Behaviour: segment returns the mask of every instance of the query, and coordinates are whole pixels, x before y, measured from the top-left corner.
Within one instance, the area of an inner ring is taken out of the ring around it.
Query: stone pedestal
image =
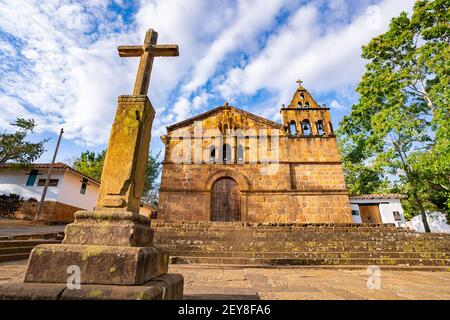
[[[146,217],[130,212],[96,212],[80,211],[75,214],[75,221],[66,227],[66,235],[62,244],[50,244],[40,245],[34,248],[31,253],[27,270],[24,281],[40,283],[66,283],[68,276],[67,271],[69,266],[78,266],[81,272],[81,281],[85,284],[106,284],[129,285],[140,285],[156,277],[167,273],[168,263],[168,253],[152,246],[153,233],[150,227],[150,220]]]
[[[0,299],[182,299],[183,291],[183,277],[178,274],[167,274],[169,260],[168,253],[153,246],[153,231],[150,227],[150,218],[138,214],[144,182],[154,110],[146,96],[121,96],[111,133],[102,175],[102,181],[95,211],[80,211],[75,214],[75,221],[66,227],[63,244],[39,245],[32,250],[23,283],[0,283]],[[74,270],[79,270],[80,288],[70,286]]]

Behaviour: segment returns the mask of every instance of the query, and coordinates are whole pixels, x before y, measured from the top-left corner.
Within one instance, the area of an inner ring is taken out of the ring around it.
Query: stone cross
[[[156,45],[157,41],[158,33],[152,29],[149,29],[146,33],[145,39],[143,45],[119,46],[118,50],[120,57],[140,57],[140,63],[136,78],[133,95],[147,95],[154,57],[163,56],[179,56],[179,50],[178,45]]]
[[[156,114],[147,94],[152,63],[155,56],[178,55],[178,46],[156,46],[157,33],[150,29],[146,35],[143,46],[119,47],[120,56],[140,56],[141,59],[133,95],[119,96],[116,114],[112,127],[104,163],[95,211],[76,211],[74,222],[66,226],[63,244],[45,244],[35,247],[31,253],[23,283],[11,287],[0,284],[0,298],[7,296],[13,299],[21,298],[56,299],[181,299],[183,295],[183,276],[175,274],[167,274],[169,258],[168,253],[153,244],[153,231],[150,226],[150,218],[139,214],[151,134],[152,122]],[[80,281],[83,286],[78,290],[70,290],[68,283],[68,269],[74,266],[78,267],[82,272]]]
[[[299,87],[302,86],[303,81],[299,79],[296,81],[298,83]]]

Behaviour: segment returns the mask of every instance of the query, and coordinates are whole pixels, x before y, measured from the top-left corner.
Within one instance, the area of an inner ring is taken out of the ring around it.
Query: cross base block
[[[183,276],[180,274],[166,274],[155,278],[141,285],[131,286],[90,284],[86,285],[81,284],[80,288],[69,289],[66,284],[58,283],[24,283],[12,282],[0,283],[0,300],[181,300],[183,297]]]
[[[79,270],[80,282],[84,284],[140,285],[156,277],[167,273],[168,267],[168,253],[155,247],[136,247],[114,246],[86,245],[52,244],[46,244],[35,247],[32,251],[29,260],[24,282],[45,283],[66,283],[70,275]]]

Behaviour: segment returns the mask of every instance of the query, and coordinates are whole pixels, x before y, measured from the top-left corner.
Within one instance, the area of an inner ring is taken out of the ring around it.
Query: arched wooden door
[[[238,184],[233,179],[229,178],[221,178],[216,181],[212,187],[211,198],[211,221],[241,221],[240,208],[240,193]]]

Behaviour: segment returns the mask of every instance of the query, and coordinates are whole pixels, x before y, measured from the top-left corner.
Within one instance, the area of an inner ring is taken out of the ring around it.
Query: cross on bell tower
[[[297,82],[298,86],[297,90],[306,90],[303,86],[303,81],[299,79],[295,82]]]

